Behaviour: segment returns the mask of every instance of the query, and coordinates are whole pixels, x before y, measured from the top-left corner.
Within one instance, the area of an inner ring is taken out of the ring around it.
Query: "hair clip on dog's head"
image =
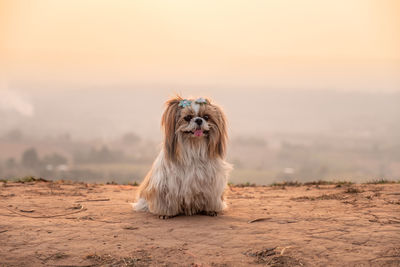
[[[193,101],[192,100],[184,99],[180,101],[178,106],[181,107],[185,108],[186,107],[191,106]],[[200,104],[209,104],[207,100],[203,98],[199,98],[195,100],[194,103],[202,105]]]

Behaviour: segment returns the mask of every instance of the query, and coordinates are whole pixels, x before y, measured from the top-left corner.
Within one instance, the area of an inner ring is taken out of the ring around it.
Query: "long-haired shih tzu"
[[[162,219],[182,214],[188,215],[203,214],[214,216],[226,207],[223,196],[227,182],[228,174],[232,167],[224,160],[227,146],[227,128],[225,115],[220,107],[214,104],[208,99],[201,98],[195,99],[183,99],[178,96],[167,101],[165,110],[162,116],[162,128],[164,132],[164,139],[163,146],[151,169],[139,187],[137,203],[133,204],[135,211],[147,211],[159,215]]]

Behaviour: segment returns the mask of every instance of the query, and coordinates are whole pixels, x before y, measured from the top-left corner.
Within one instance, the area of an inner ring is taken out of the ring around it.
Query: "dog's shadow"
[[[214,217],[218,216],[218,212],[212,211],[202,211],[193,215],[202,215],[207,216]],[[163,220],[170,219],[177,217],[182,217],[187,215],[183,214],[178,214],[176,215],[171,216],[167,215],[159,215],[158,218]]]

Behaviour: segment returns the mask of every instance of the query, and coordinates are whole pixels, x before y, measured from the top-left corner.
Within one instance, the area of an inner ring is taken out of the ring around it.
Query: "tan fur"
[[[177,138],[175,133],[176,129],[176,122],[177,114],[179,111],[178,105],[180,100],[183,100],[179,97],[175,97],[177,98],[171,99],[166,102],[166,109],[163,114],[161,124],[163,128],[165,134],[164,149],[166,152],[166,156],[171,160],[175,160],[175,156],[177,153],[176,146]]]
[[[227,139],[226,119],[221,108],[207,100],[207,104],[201,104],[200,108],[196,107],[180,107],[179,103],[183,98],[176,97],[166,101],[166,108],[162,117],[162,125],[164,132],[164,144],[150,171],[147,175],[139,188],[138,202],[133,204],[136,211],[149,211],[154,214],[170,216],[181,214],[191,215],[201,212],[218,212],[224,209],[226,205],[223,200],[223,195],[231,165],[224,161],[226,151]],[[203,119],[202,125],[198,126],[194,121],[198,118],[202,119],[206,115],[210,116],[208,120]],[[195,136],[192,132],[201,128],[204,134],[202,137]],[[188,114],[194,118],[189,122],[184,119]]]

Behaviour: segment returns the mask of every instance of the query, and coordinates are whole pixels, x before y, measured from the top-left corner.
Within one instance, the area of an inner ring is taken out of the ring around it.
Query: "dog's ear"
[[[214,107],[216,115],[214,119],[214,121],[216,125],[215,134],[210,135],[209,145],[209,149],[210,157],[216,157],[224,158],[226,153],[226,148],[228,139],[227,130],[227,122],[226,117],[222,109],[215,105],[211,105]]]
[[[178,117],[179,108],[179,104],[182,99],[179,95],[166,102],[166,108],[162,116],[161,125],[164,131],[164,144],[163,144],[167,159],[174,161],[177,157],[177,144],[176,125]]]

